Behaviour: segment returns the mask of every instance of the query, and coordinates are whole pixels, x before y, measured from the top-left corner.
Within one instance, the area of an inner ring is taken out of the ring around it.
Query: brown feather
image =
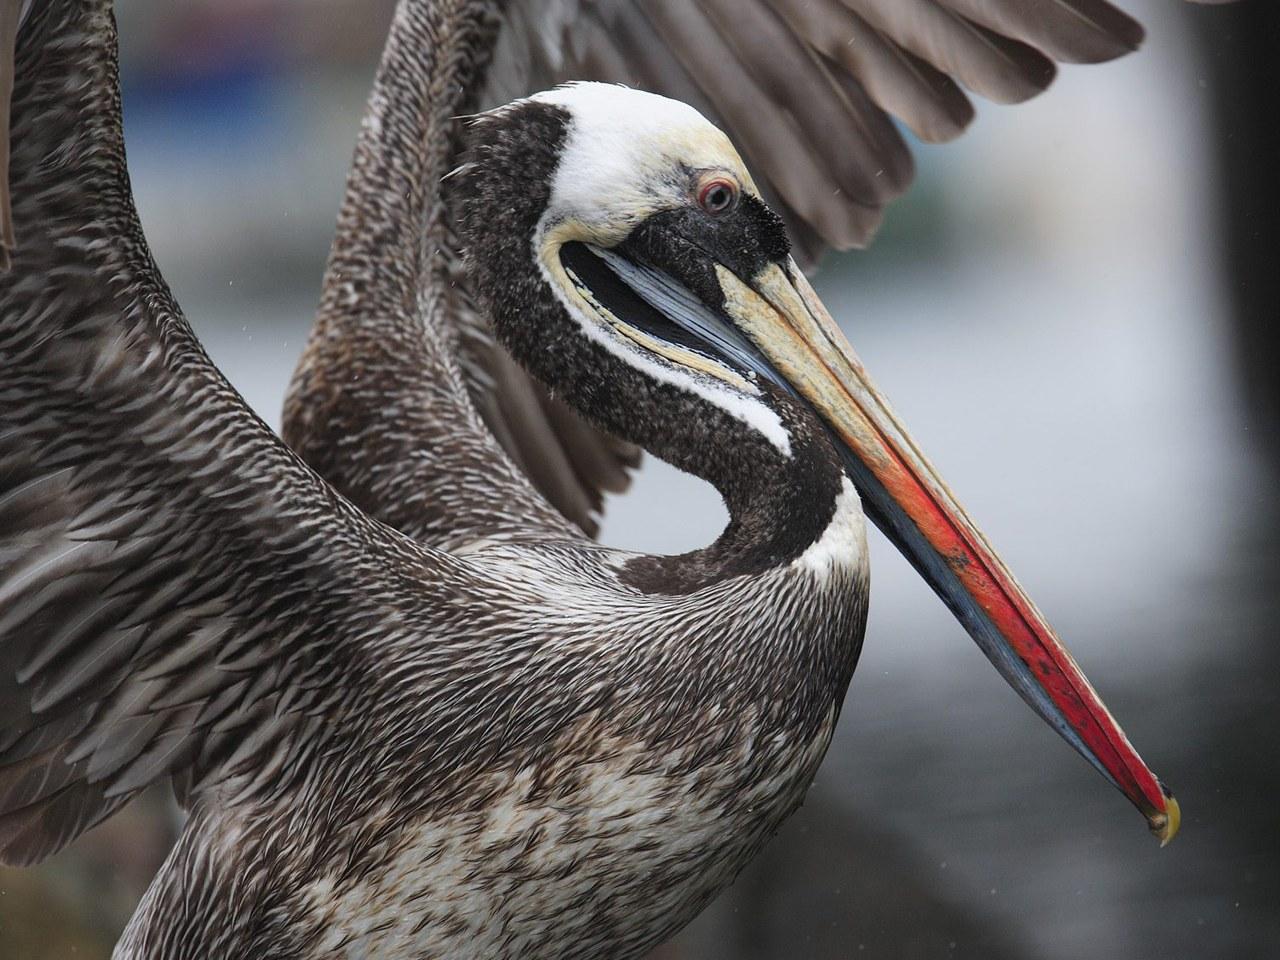
[[[0,0],[0,270],[9,270],[12,254],[16,247],[10,190],[9,166],[10,158],[10,125],[11,103],[14,84],[14,64],[16,35],[20,24],[23,0]]]
[[[874,106],[865,117],[843,94],[816,56],[770,8],[757,3],[741,3],[736,0],[701,0],[701,5],[742,62],[760,65],[754,75],[782,116],[789,116],[799,131],[799,143],[811,148],[825,168],[828,182],[863,206],[878,207],[899,195],[911,179],[912,167],[908,150],[893,125]]]
[[[950,77],[893,43],[837,0],[775,0],[778,11],[805,42],[855,77],[874,101],[899,118],[920,138],[929,142],[940,142],[952,139],[962,133],[974,116],[974,109],[966,96]]]
[[[1003,103],[1021,102],[1043,91],[1053,79],[1056,71],[1052,61],[1035,49],[976,24],[934,0],[894,0],[893,4],[878,0],[842,0],[846,5],[901,46],[955,78],[964,86],[996,102]]]
[[[571,408],[548,394],[544,389],[540,398],[543,412],[548,422],[561,440],[563,449],[585,489],[617,494],[625,492],[629,488],[631,480],[630,471],[639,466],[642,455],[639,448],[600,433]],[[597,511],[602,507],[602,501],[597,497],[593,505]],[[606,438],[608,443],[597,443],[595,438]]]
[[[970,20],[1002,35],[1024,42],[1060,62],[1093,63],[1108,61],[1137,50],[1145,36],[1141,24],[1104,0],[945,0],[945,5]]]
[[[656,2],[646,5],[646,12],[657,30],[687,70],[720,108],[731,136],[736,137],[787,204],[833,246],[851,246],[866,237],[879,218],[879,208],[835,193],[837,189],[790,117],[775,104],[703,12],[690,3]],[[771,109],[761,110],[761,104],[769,104]]]

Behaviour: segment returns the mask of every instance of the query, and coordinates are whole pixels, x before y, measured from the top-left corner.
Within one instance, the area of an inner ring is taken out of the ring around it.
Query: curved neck
[[[322,314],[351,318],[384,317],[412,309],[423,287],[420,280],[444,245],[452,247],[440,184],[455,162],[461,129],[456,117],[473,109],[481,72],[485,69],[505,0],[399,0],[358,139],[328,265],[321,308]]]
[[[790,456],[783,456],[767,444],[758,446],[731,425],[711,426],[727,432],[695,442],[696,456],[689,456],[688,438],[673,435],[669,446],[682,448],[663,457],[712,483],[723,496],[731,519],[720,537],[708,547],[675,557],[641,556],[629,562],[624,579],[645,592],[688,593],[729,577],[757,575],[795,560],[824,536],[837,517],[839,498],[844,488],[843,471],[835,451],[815,416],[797,407],[783,414],[792,440]],[[673,418],[689,415],[687,410],[668,411]],[[714,421],[714,408],[700,412]],[[778,397],[779,404],[793,404],[790,398]]]
[[[498,337],[519,363],[579,413],[602,428],[711,483],[723,495],[732,521],[713,546],[679,558],[652,557],[635,560],[628,572],[637,587],[679,593],[734,575],[756,573],[794,559],[822,536],[831,522],[843,484],[843,471],[832,443],[816,416],[801,403],[762,381],[765,402],[776,412],[789,441],[784,450],[745,421],[680,381],[680,374],[664,380],[638,368],[588,334],[555,295],[534,250],[570,119],[558,106],[534,103],[490,120],[458,178],[460,230],[466,244],[470,279],[493,319]]]
[[[671,384],[656,381],[582,335],[576,323],[544,287],[542,304],[522,307],[521,330],[533,331],[530,338],[499,334],[512,354],[561,398],[602,429],[640,446],[681,470],[709,482],[722,495],[730,517],[729,525],[711,546],[679,556],[641,556],[629,562],[624,579],[645,592],[688,593],[732,576],[757,575],[796,559],[823,536],[833,521],[845,476],[833,444],[815,415],[785,393],[771,392],[769,402],[779,414],[790,441],[788,451],[782,451],[752,427],[697,394]]]

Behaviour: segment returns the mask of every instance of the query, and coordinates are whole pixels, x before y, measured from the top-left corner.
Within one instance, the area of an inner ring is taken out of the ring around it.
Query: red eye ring
[[[717,177],[707,181],[698,189],[698,205],[707,213],[714,216],[722,214],[732,209],[737,204],[739,193],[738,185],[732,181],[722,177]]]

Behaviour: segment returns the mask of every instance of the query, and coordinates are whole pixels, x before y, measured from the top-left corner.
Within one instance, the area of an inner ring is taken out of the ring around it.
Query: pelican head
[[[787,462],[813,426],[858,490],[866,513],[911,561],[1007,681],[1039,715],[1138,807],[1163,843],[1178,829],[1178,804],[1144,764],[1060,641],[896,417],[793,259],[783,222],[766,205],[737,151],[722,132],[686,104],[621,87],[582,83],[555,89],[483,115],[472,127],[466,161],[451,182],[473,284],[505,346],[532,372],[595,422],[716,483],[729,500],[735,473],[753,469],[744,456]]]

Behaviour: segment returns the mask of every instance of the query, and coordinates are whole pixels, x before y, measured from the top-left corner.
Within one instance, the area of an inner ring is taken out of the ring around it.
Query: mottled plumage
[[[1098,0],[1037,0],[1044,23],[1005,3],[947,0],[919,21],[871,4],[752,3],[733,21],[725,4],[402,0],[361,132],[315,329],[285,409],[288,448],[253,415],[201,348],[153,263],[133,206],[122,140],[115,29],[109,0],[35,0],[18,36],[10,141],[15,253],[0,290],[0,857],[14,864],[46,858],[155,781],[172,776],[190,820],[116,949],[123,958],[640,958],[724,888],[801,800],[828,744],[862,642],[868,583],[863,513],[830,424],[789,383],[707,349],[688,370],[589,320],[545,274],[570,258],[615,285],[583,237],[565,243],[562,262],[539,259],[570,141],[591,136],[600,90],[525,101],[468,125],[456,119],[513,81],[624,67],[686,91],[696,86],[733,130],[748,131],[746,105],[768,92],[760,123],[800,123],[795,143],[746,138],[809,248],[857,241],[910,174],[907,154],[876,102],[941,138],[964,126],[968,103],[939,68],[1006,100],[1031,94],[1049,80],[1051,62],[1023,41],[1063,58],[1104,59],[1137,43],[1136,27]],[[696,155],[742,190],[731,211],[711,221],[681,199],[645,216],[616,247],[726,317],[735,276],[800,282],[782,224],[750,186],[727,140],[677,106],[652,102],[652,138],[673,152],[641,186],[678,196],[705,175],[682,160]],[[623,488],[638,445],[714,483],[727,500],[732,522],[713,546],[678,557],[636,556],[586,540],[602,491]],[[822,17],[883,19],[857,55],[824,48]],[[762,87],[739,99],[705,70],[754,70]],[[688,47],[712,25],[736,56],[698,61]],[[767,41],[813,71],[794,76],[763,69]],[[824,148],[797,98],[841,130]],[[941,16],[964,42],[928,26]]]
[[[325,956],[344,940],[350,955],[493,957],[637,955],[677,927],[736,872],[800,799],[821,755],[856,656],[864,612],[862,557],[832,577],[790,567],[674,595],[646,593],[624,581],[628,557],[574,540],[476,544],[451,556],[420,546],[364,516],[321,482],[257,421],[204,355],[155,272],[136,221],[125,176],[114,75],[114,36],[106,3],[51,3],[36,11],[19,57],[13,140],[17,224],[30,226],[2,290],[0,421],[5,766],[0,771],[0,843],[13,863],[43,858],[164,773],[180,773],[193,811],[186,831],[120,944],[120,957]],[[586,891],[596,904],[576,924],[547,926]],[[724,608],[754,609],[751,624],[720,619]]]

